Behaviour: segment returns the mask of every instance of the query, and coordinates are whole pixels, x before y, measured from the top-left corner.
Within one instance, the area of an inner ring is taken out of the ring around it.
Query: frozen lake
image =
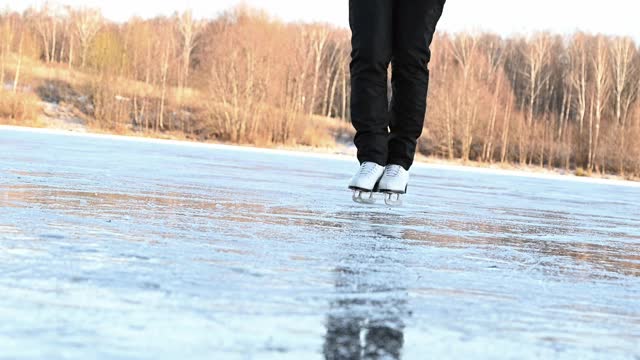
[[[353,204],[345,185],[357,166],[354,161],[220,147],[56,134],[0,128],[0,359],[368,359],[487,358],[640,359],[640,188],[582,182],[496,175],[423,166],[415,168],[404,208]]]

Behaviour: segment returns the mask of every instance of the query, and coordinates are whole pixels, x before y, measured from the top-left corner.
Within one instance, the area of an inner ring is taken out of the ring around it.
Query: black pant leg
[[[388,145],[389,152],[388,163],[400,165],[408,170],[413,163],[418,139],[422,133],[427,104],[426,100],[428,91],[429,75],[428,65],[431,55],[429,48],[433,38],[437,23],[442,15],[445,0],[396,0],[394,6],[394,26],[392,72],[392,80],[393,96],[391,108],[390,133]]]
[[[390,114],[387,92],[387,73],[392,54],[392,40],[393,35],[392,12],[393,0],[349,0],[350,24],[352,32],[352,60],[350,65],[351,77],[351,111],[352,123],[356,130],[354,142],[358,150],[358,158],[360,162],[370,161],[385,166],[388,158],[388,146]]]

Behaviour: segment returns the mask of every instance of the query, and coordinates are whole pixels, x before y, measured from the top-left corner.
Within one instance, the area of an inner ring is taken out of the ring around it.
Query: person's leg
[[[351,114],[353,126],[356,130],[354,142],[358,150],[358,158],[361,163],[368,161],[384,166],[388,157],[388,130],[390,118],[387,90],[387,73],[392,54],[392,10],[393,0],[349,0],[349,7],[350,25],[352,32],[352,60],[350,65],[351,77]]]
[[[394,35],[393,40],[392,81],[393,95],[391,108],[392,116],[390,123],[391,132],[388,144],[389,155],[388,164],[400,165],[408,171],[413,163],[418,139],[422,133],[426,109],[426,102],[429,80],[428,63],[431,55],[429,47],[433,38],[437,23],[442,14],[445,0],[396,0],[394,6]]]

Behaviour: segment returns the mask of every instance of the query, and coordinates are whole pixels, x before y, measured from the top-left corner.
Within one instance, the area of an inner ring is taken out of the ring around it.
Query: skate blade
[[[400,194],[386,194],[384,198],[384,203],[388,206],[395,207],[399,207],[403,205],[401,197],[400,199]],[[395,195],[395,200],[394,198]]]
[[[388,191],[382,191],[385,195],[385,204],[388,206],[395,207],[399,207],[403,205],[403,201],[401,197],[403,195],[405,195],[408,189],[407,185],[404,192]]]
[[[376,199],[373,196],[373,192],[364,191],[360,190],[353,190],[352,200],[357,203],[371,205],[376,203]]]

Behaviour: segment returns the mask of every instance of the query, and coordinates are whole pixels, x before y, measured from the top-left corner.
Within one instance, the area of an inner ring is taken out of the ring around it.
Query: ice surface
[[[498,175],[416,166],[404,208],[353,204],[346,183],[357,167],[354,161],[246,150],[0,129],[0,359],[266,359],[439,358],[462,359],[495,358],[638,359],[640,355],[640,188]]]

